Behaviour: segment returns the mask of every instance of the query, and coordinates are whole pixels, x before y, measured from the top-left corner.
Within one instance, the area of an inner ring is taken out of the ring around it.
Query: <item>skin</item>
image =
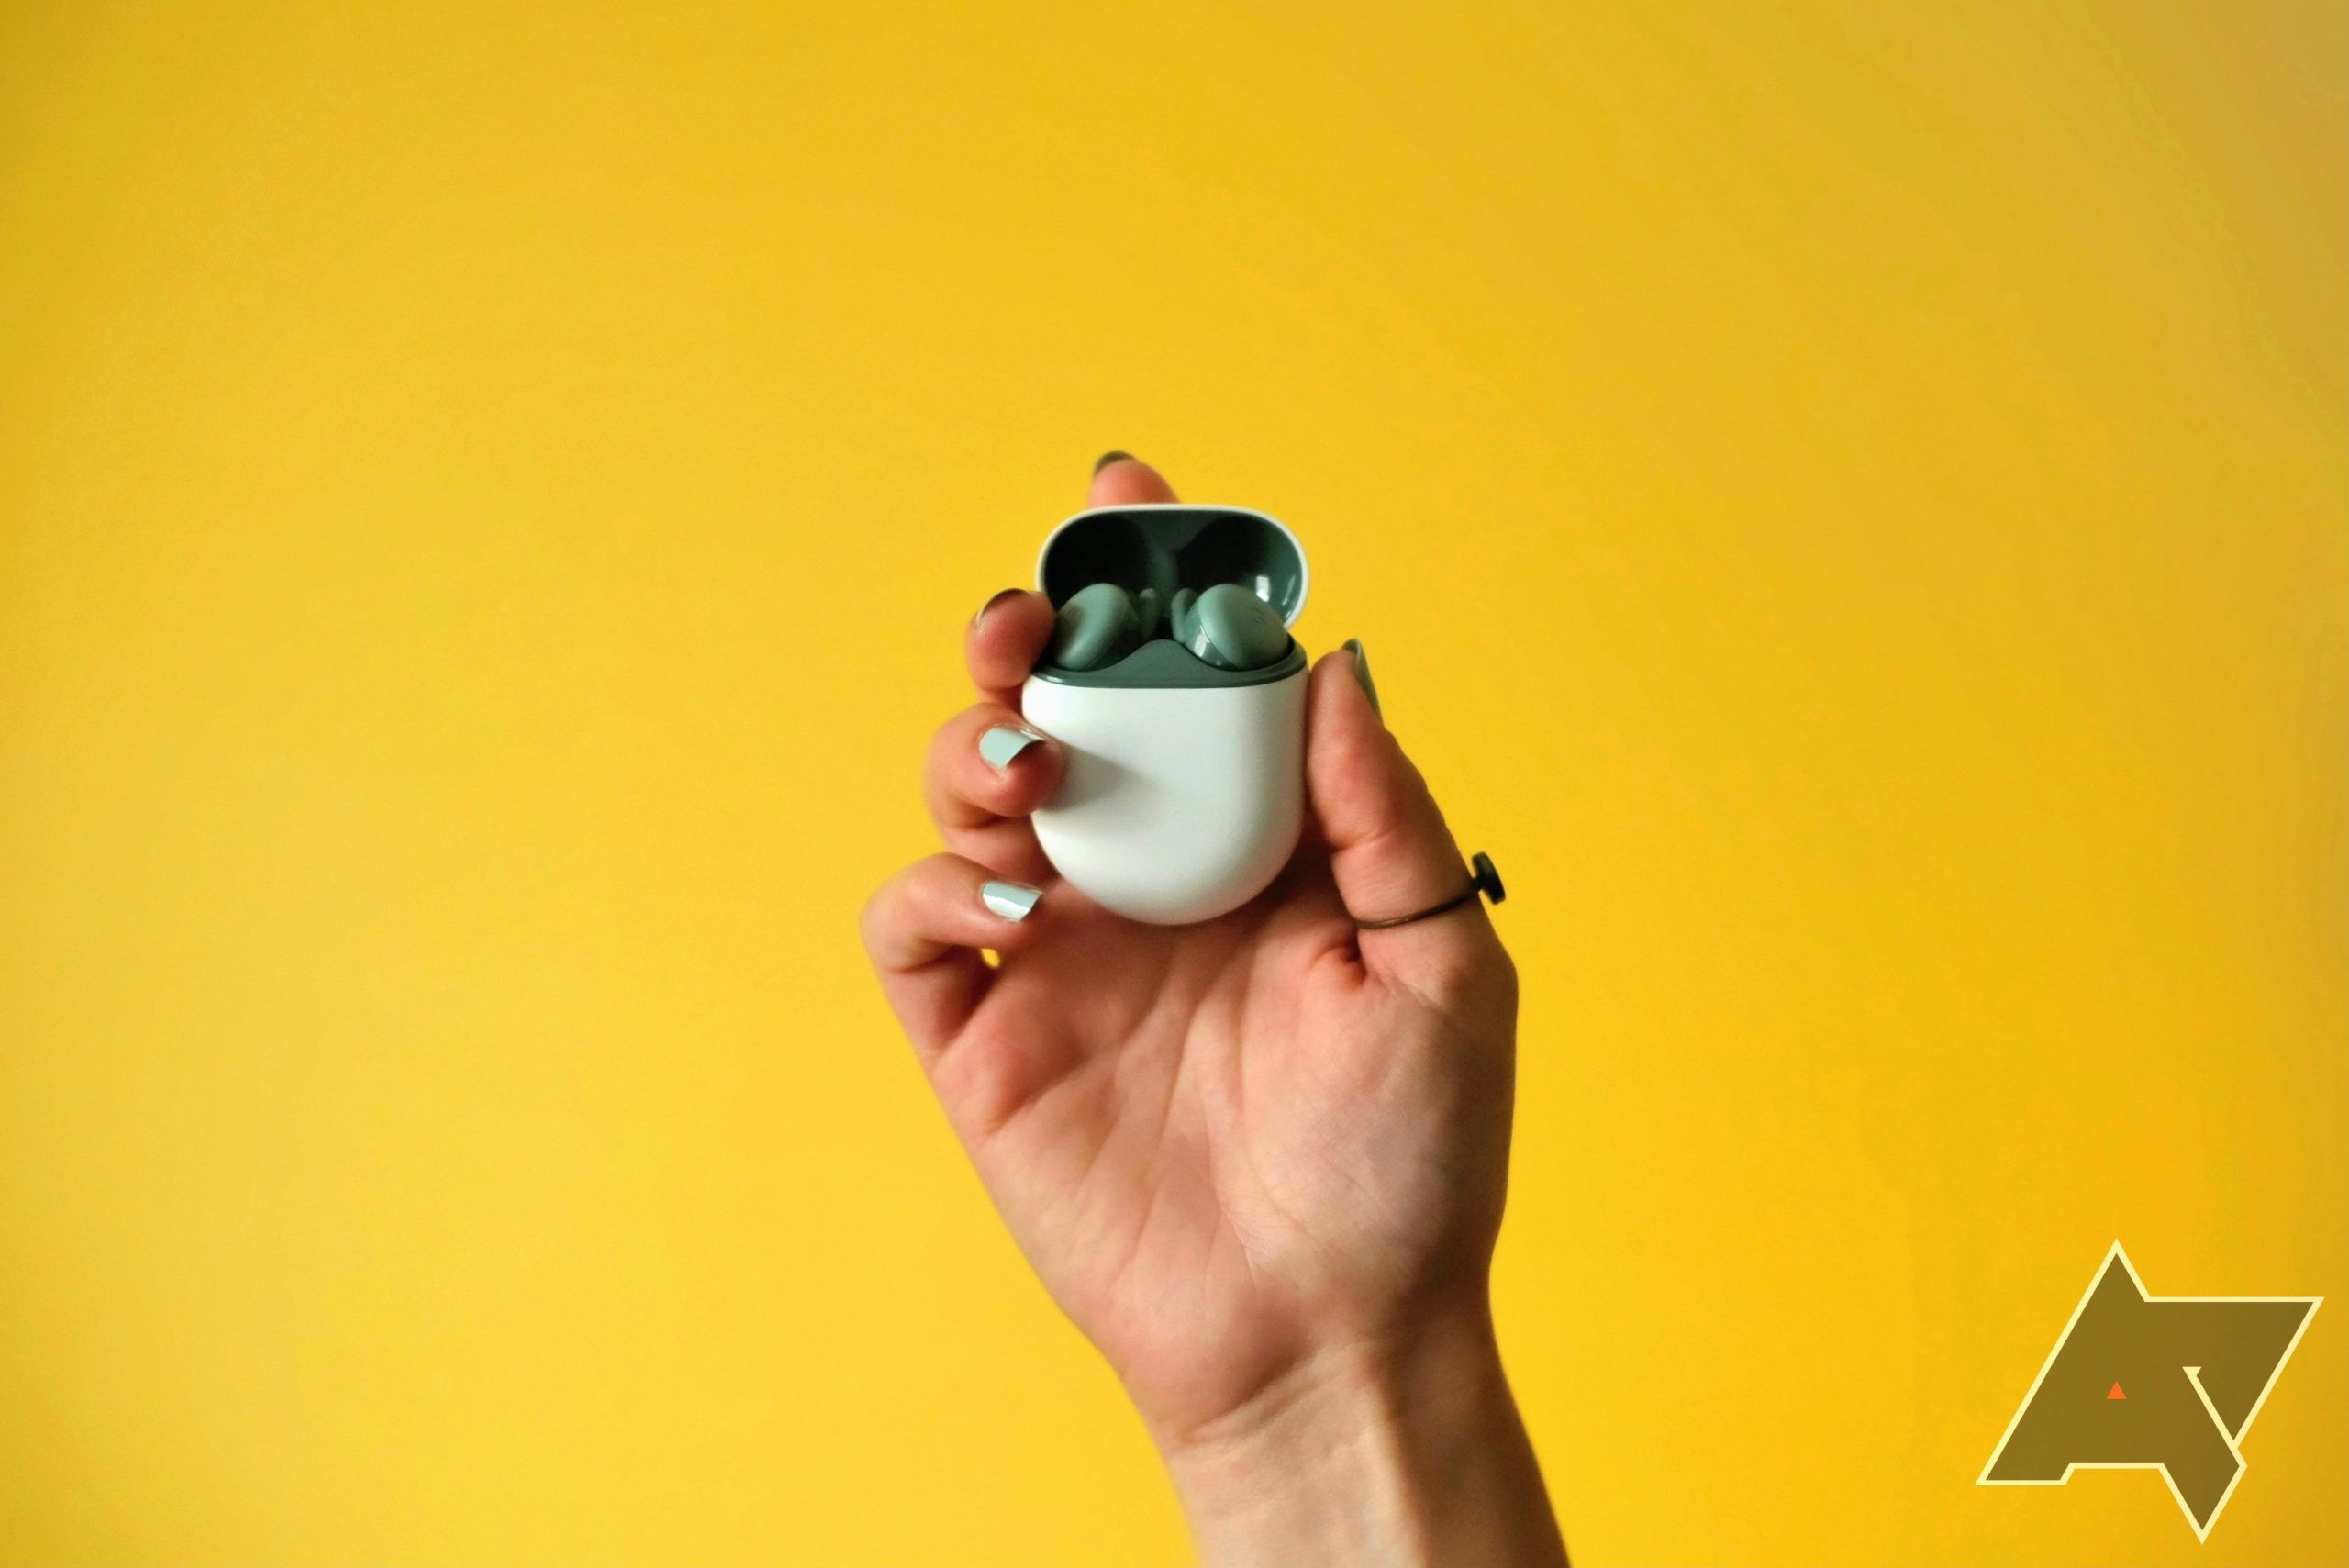
[[[1481,904],[1390,930],[1359,931],[1347,910],[1373,918],[1436,904],[1465,885],[1464,861],[1422,780],[1382,721],[1347,651],[1325,656],[1310,674],[1307,771],[1311,826],[1294,863],[1271,890],[1231,916],[1184,928],[1146,927],[1108,914],[1052,876],[1028,817],[1056,786],[1064,760],[1057,742],[1029,745],[1001,770],[980,756],[986,730],[1019,724],[1019,689],[1053,629],[1042,595],[1009,592],[991,599],[965,634],[965,655],[981,700],[940,728],[927,756],[924,792],[947,851],[901,871],[867,905],[863,932],[881,980],[952,1126],[1013,1234],[1054,1299],[1116,1369],[1164,1460],[1204,1561],[1216,1564],[1564,1563],[1565,1553],[1497,1355],[1486,1285],[1507,1182],[1517,997],[1515,970]],[[1121,457],[1095,474],[1091,506],[1174,499],[1149,465]],[[981,900],[991,879],[1044,890],[1025,919],[1005,919]]]

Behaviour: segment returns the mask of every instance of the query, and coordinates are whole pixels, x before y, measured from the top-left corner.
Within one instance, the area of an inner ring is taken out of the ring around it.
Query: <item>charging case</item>
[[[1042,849],[1063,878],[1106,908],[1138,921],[1174,926],[1213,918],[1248,902],[1277,876],[1296,849],[1304,813],[1303,756],[1308,661],[1293,637],[1283,658],[1258,670],[1219,670],[1162,634],[1107,667],[1079,672],[1041,663],[1022,687],[1023,717],[1065,748],[1067,768],[1058,791],[1032,819]],[[1261,512],[1225,506],[1155,504],[1095,508],[1068,518],[1048,537],[1039,556],[1038,583],[1055,608],[1090,584],[1109,582],[1168,606],[1177,589],[1241,584],[1293,624],[1305,601],[1308,575],[1303,549],[1286,527]]]

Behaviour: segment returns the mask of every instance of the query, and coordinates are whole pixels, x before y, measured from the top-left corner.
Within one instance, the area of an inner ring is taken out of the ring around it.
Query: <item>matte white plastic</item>
[[[1174,689],[1077,686],[1030,677],[1022,693],[1025,721],[1063,744],[1067,772],[1052,801],[1033,817],[1041,847],[1063,878],[1106,908],[1139,921],[1172,925],[1209,919],[1243,905],[1268,885],[1289,860],[1299,836],[1304,805],[1303,754],[1307,671],[1255,685]]]

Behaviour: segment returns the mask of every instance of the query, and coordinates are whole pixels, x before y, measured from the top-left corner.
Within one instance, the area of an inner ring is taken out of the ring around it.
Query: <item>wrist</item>
[[[1322,1346],[1227,1415],[1191,1431],[1154,1433],[1204,1562],[1223,1568],[1259,1564],[1563,1564],[1564,1556],[1534,1459],[1504,1375],[1489,1315],[1480,1307],[1419,1323],[1405,1332]]]

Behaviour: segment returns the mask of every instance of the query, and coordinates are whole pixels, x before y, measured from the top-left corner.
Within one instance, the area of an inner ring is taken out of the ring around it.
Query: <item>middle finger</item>
[[[1061,777],[1065,757],[1061,746],[1024,722],[1015,711],[999,704],[981,702],[952,718],[933,736],[924,767],[925,799],[948,847],[1004,874],[1032,880],[1050,873],[1028,817],[1051,796]]]

